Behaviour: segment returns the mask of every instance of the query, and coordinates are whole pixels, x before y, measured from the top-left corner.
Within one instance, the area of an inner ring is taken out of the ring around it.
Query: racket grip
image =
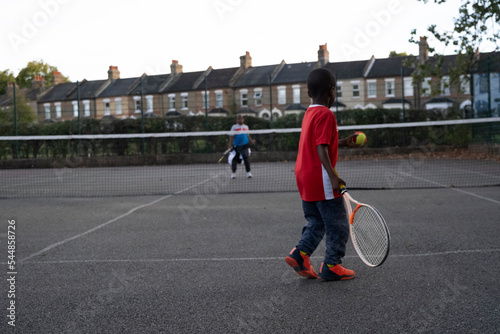
[[[347,189],[345,185],[341,184],[340,187],[340,194],[343,195],[346,191],[347,193]]]

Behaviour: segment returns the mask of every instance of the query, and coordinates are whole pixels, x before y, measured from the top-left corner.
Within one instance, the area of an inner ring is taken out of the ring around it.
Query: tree
[[[44,77],[45,85],[48,86],[52,85],[53,75],[53,71],[58,71],[57,67],[52,66],[43,62],[43,60],[37,61],[36,60],[30,62],[21,70],[16,78],[16,82],[20,88],[31,88],[31,86],[34,76],[39,75]],[[65,82],[67,82],[69,78],[64,77]]]
[[[27,124],[36,122],[37,118],[36,114],[26,100],[23,93],[16,89],[16,99],[17,115],[18,125]],[[8,107],[4,109],[0,110],[0,125],[9,127],[13,127],[14,121],[14,109],[12,91],[9,94],[10,99],[10,103]]]
[[[454,65],[448,69],[449,80],[449,84],[458,84],[463,77],[469,75],[478,58],[474,56],[477,50],[481,47],[483,42],[486,41],[495,45],[495,51],[499,49],[500,31],[500,0],[463,0],[458,10],[459,17],[454,19],[454,27],[452,31],[440,31],[435,23],[426,28],[437,40],[447,46],[452,45],[457,56]],[[435,52],[435,47],[428,46],[429,52],[434,53],[433,62],[422,63],[414,59],[412,65],[416,67],[416,71],[413,72],[414,79],[421,81],[423,77],[435,76],[442,77],[442,68],[444,56]],[[411,37],[409,41],[416,44],[421,42],[415,38],[417,33],[415,28],[411,33]],[[431,0],[438,5],[444,3],[448,0]],[[430,0],[417,0],[426,3]]]
[[[403,52],[399,53],[394,50],[395,51],[391,51],[389,55],[389,58],[398,57],[408,56],[406,52]]]
[[[3,70],[5,71],[0,71],[0,95],[3,95],[7,93],[7,89],[8,83],[15,82],[15,78],[13,74],[8,70]]]

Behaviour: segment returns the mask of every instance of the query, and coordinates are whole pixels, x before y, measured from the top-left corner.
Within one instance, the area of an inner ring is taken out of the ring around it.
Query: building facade
[[[337,78],[337,100],[332,110],[340,112],[345,109],[398,108],[425,110],[459,108],[465,111],[473,109],[476,116],[487,110],[493,110],[493,115],[498,115],[500,110],[499,72],[500,68],[498,53],[477,54],[480,65],[472,76],[472,85],[466,77],[463,84],[449,85],[448,68],[455,62],[456,56],[444,56],[443,75],[439,77],[428,77],[417,83],[413,82],[414,66],[410,63],[435,61],[428,56],[426,39],[422,38],[420,44],[419,57],[394,57],[345,62],[330,62],[327,44],[319,46],[317,61],[288,64],[284,61],[275,65],[253,66],[249,51],[240,57],[240,66],[222,69],[208,68],[204,71],[190,72],[185,73],[177,60],[172,61],[170,74],[150,75],[143,74],[139,77],[122,79],[117,66],[109,66],[107,80],[83,80],[77,83],[62,83],[60,73],[54,73],[54,86],[41,90],[39,86],[36,94],[29,95],[32,105],[36,107],[39,121],[61,121],[74,119],[78,117],[102,119],[108,117],[124,119],[146,117],[192,115],[225,116],[239,114],[263,118],[273,118],[304,112],[310,103],[306,82],[308,73],[314,68],[323,67],[329,69]]]

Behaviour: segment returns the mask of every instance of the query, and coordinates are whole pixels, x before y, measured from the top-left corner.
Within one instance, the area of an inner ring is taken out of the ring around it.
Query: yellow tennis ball
[[[367,142],[367,138],[365,134],[362,132],[355,132],[356,136],[356,143],[358,146],[362,146]]]

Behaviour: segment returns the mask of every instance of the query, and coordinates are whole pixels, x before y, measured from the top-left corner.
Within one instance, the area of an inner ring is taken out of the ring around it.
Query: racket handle
[[[340,194],[343,195],[346,191],[347,193],[347,189],[345,185],[341,184],[340,187]]]

